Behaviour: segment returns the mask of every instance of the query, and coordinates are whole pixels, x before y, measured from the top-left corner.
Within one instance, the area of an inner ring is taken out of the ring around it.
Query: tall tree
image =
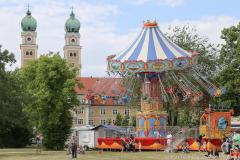
[[[128,98],[129,98],[127,103],[126,104],[130,107],[132,108],[130,109],[139,109],[140,104],[141,92],[141,83],[142,85],[141,79],[135,76],[129,76],[122,79],[123,86],[125,87],[125,90],[126,88],[125,95],[123,96],[128,96]]]
[[[122,120],[122,122],[121,126],[129,126],[129,118],[131,118],[127,115],[125,115]]]
[[[78,104],[74,88],[78,83],[76,77],[76,70],[70,67],[66,61],[59,56],[61,55],[52,53],[45,56],[41,56],[38,60],[28,64],[22,71],[22,77],[25,83],[25,87],[26,87],[29,94],[33,96],[33,102],[26,107],[26,111],[30,114],[35,126],[43,135],[44,139],[43,141],[46,148],[51,149],[58,150],[63,148],[64,144],[68,137],[70,133],[70,129],[72,125],[72,118],[69,110]]]
[[[136,127],[136,116],[131,116],[131,119],[130,126]]]
[[[120,113],[119,112],[116,116],[115,125],[117,126],[121,126],[122,124],[122,117]]]
[[[10,65],[15,63],[14,53],[10,53],[6,50],[2,51],[0,46],[0,92],[1,90],[0,97],[0,147],[23,147],[28,144],[30,139],[32,136],[32,127],[29,122],[27,115],[23,111],[23,107],[29,102],[24,90],[21,87],[21,82],[18,75],[18,71],[6,71],[6,65]]]
[[[217,46],[209,42],[209,40],[205,37],[200,36],[195,28],[192,28],[188,26],[179,27],[179,26],[172,27],[174,28],[169,27],[169,31],[167,35],[172,41],[180,47],[188,51],[190,51],[199,53],[198,58],[198,63],[197,67],[199,72],[201,72],[207,77],[211,77],[211,78],[217,75],[219,67],[217,61],[217,53],[218,51]],[[185,125],[187,124],[191,125],[197,122],[193,121],[193,117],[187,117],[190,115],[194,116],[197,115],[199,116],[200,114],[194,112],[200,112],[202,108],[198,108],[194,110],[189,111],[187,108],[191,107],[190,104],[178,104],[178,107],[174,105],[169,105],[168,103],[167,107],[170,113],[169,112],[170,121],[170,125]],[[181,106],[185,106],[186,107],[181,107]],[[203,106],[198,106],[201,107]]]
[[[236,26],[232,26],[228,28],[223,29],[221,37],[224,41],[224,44],[221,46],[220,55],[219,61],[221,66],[221,71],[217,79],[220,83],[226,87],[226,94],[224,94],[221,98],[221,100],[229,102],[231,106],[238,105],[240,104],[240,52],[240,23]]]

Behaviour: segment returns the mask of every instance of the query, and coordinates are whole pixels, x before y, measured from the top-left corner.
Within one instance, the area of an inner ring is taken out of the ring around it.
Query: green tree
[[[221,67],[221,71],[217,79],[220,83],[226,87],[226,94],[222,95],[221,97],[221,101],[227,101],[229,102],[231,106],[238,105],[240,104],[240,64],[240,23],[236,26],[232,26],[228,28],[223,29],[221,37],[224,41],[224,43],[221,47],[219,60]]]
[[[129,126],[129,116],[127,115],[125,115],[122,120],[122,122],[121,126]]]
[[[107,120],[107,125],[111,125],[112,123],[112,119],[110,118],[108,119]]]
[[[27,116],[23,111],[23,107],[28,103],[28,99],[22,87],[21,89],[21,81],[19,78],[17,71],[6,71],[6,65],[12,65],[15,61],[14,54],[6,50],[2,51],[0,46],[0,92],[1,90],[0,99],[0,148],[5,147],[23,147],[30,143],[28,142],[32,136],[32,127],[29,122],[29,118]]]
[[[142,84],[141,79],[135,76],[129,76],[127,77],[122,79],[123,86],[125,87],[126,91],[124,96],[128,95],[127,96],[129,97],[129,102],[125,105],[127,105],[133,109],[139,109],[140,105],[141,92],[141,88]]]
[[[75,106],[79,103],[73,88],[79,83],[75,77],[76,75],[76,69],[69,66],[65,60],[61,58],[59,54],[54,54],[52,53],[45,56],[42,56],[37,60],[30,63],[22,70],[21,74],[28,92],[33,98],[32,103],[28,105],[25,109],[31,116],[32,120],[38,131],[42,133],[44,138],[44,145],[47,149],[51,149],[58,150],[63,148],[64,144],[68,137],[70,133],[70,129],[72,125],[72,119],[70,111]]]
[[[117,126],[121,126],[122,124],[122,117],[120,113],[119,112],[116,116],[115,125]]]
[[[185,50],[199,53],[198,58],[198,66],[197,64],[198,71],[205,75],[207,77],[209,77],[214,78],[218,73],[219,66],[217,62],[217,55],[218,49],[214,44],[210,43],[208,39],[205,37],[200,36],[195,28],[191,28],[188,26],[179,27],[179,26],[172,27],[174,28],[169,27],[169,32],[167,35],[173,42]],[[170,119],[170,125],[188,125],[186,124],[192,125],[197,122],[194,120],[193,122],[193,116],[198,115],[200,114],[194,112],[200,112],[202,108],[203,109],[201,105],[198,106],[199,108],[189,111],[190,104],[181,103],[181,104],[174,105],[170,104],[166,104]],[[206,91],[202,89],[200,90],[204,91],[207,99],[210,98],[206,95],[209,95],[205,92]],[[182,106],[186,106],[187,107],[182,107]],[[201,86],[197,86],[200,87],[201,89]]]
[[[130,126],[136,127],[136,116],[131,116],[131,119]]]
[[[199,53],[198,58],[198,63],[199,67],[203,73],[210,77],[213,75],[215,75],[218,68],[217,57],[218,49],[215,44],[211,43],[208,39],[208,38],[200,36],[197,32],[196,28],[192,28],[186,25],[186,26],[181,27],[177,26],[173,27],[169,27],[169,32],[167,35],[173,42],[182,48],[188,51],[195,52]]]

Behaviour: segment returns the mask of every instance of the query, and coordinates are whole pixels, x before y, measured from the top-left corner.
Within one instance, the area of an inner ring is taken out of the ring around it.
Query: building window
[[[115,125],[115,120],[112,120],[112,124]]]
[[[107,124],[106,123],[106,120],[102,120],[99,122],[103,125]]]
[[[106,113],[105,110],[105,108],[100,108],[100,114],[103,115]]]
[[[30,51],[30,55],[33,55],[33,53],[34,52]]]
[[[118,113],[117,109],[113,109],[112,111],[113,115],[119,114]]]
[[[94,115],[94,111],[91,107],[89,110],[89,115]]]
[[[71,42],[75,42],[75,39],[71,39]]]
[[[73,56],[73,53],[70,53],[70,56]]]
[[[26,55],[29,55],[29,53],[30,52],[26,51]]]
[[[77,114],[83,114],[84,112],[84,108],[83,107],[79,107],[81,108],[77,109]]]
[[[31,41],[31,38],[29,37],[28,36],[27,41]]]
[[[76,57],[76,53],[74,53],[75,58]]]
[[[125,110],[124,114],[127,115],[129,115],[129,109],[125,109]]]
[[[82,125],[83,125],[83,119],[78,119],[77,122],[77,124]]]
[[[89,120],[89,125],[94,125],[94,120]]]

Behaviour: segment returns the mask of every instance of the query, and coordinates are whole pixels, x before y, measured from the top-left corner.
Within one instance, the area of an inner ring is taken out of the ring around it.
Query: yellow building
[[[78,79],[85,87],[81,89],[77,88],[76,89],[77,96],[81,104],[74,110],[73,118],[74,116],[74,126],[88,125],[92,125],[96,126],[102,124],[108,124],[110,120],[112,125],[114,124],[117,114],[120,113],[123,117],[126,115],[132,116],[136,114],[135,108],[131,108],[126,105],[119,97],[124,93],[124,89],[121,84],[121,78],[102,78],[86,77],[82,77]]]

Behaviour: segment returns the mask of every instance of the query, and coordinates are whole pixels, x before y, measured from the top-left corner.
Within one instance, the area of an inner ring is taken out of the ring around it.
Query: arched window
[[[76,53],[74,53],[75,58],[76,57]]]
[[[30,55],[33,55],[33,53],[34,52],[30,51]]]
[[[26,51],[26,55],[29,55],[29,53],[30,52]]]
[[[75,40],[76,39],[71,39],[71,43],[72,41],[74,44]]]
[[[70,56],[73,56],[72,52],[71,54],[70,52]]]

